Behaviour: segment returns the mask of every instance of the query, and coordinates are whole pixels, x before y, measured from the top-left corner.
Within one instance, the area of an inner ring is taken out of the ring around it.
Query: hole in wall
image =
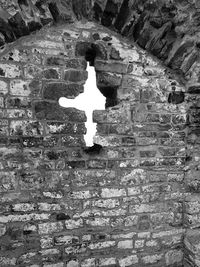
[[[72,107],[76,108],[80,110],[84,110],[87,118],[87,120],[85,124],[87,131],[86,135],[84,135],[85,143],[86,141],[86,146],[91,148],[86,149],[86,152],[91,153],[97,152],[97,154],[100,150],[99,145],[93,143],[93,137],[95,136],[96,132],[96,123],[93,123],[93,111],[96,110],[103,110],[105,109],[105,105],[106,99],[99,90],[96,85],[96,76],[94,67],[89,66],[89,63],[87,66],[88,76],[88,78],[84,86],[84,92],[79,95],[74,99],[69,99],[65,97],[60,97],[59,102],[60,106],[68,108],[68,107]]]

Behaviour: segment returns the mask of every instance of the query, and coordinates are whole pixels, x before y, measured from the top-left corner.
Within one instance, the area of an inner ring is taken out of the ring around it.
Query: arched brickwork
[[[185,91],[185,86],[177,79],[175,74],[154,59],[141,49],[103,27],[93,23],[77,23],[70,25],[65,25],[47,28],[30,37],[25,37],[12,45],[1,56],[0,70],[1,80],[2,125],[1,130],[1,195],[2,213],[0,217],[1,248],[0,261],[2,266],[101,266],[183,266],[183,238],[190,219],[195,225],[195,215],[191,217],[189,208],[186,204],[186,197],[192,196],[185,186],[185,170],[188,102],[189,95]],[[58,99],[63,96],[73,98],[83,91],[83,86],[87,77],[85,56],[91,56],[88,52],[88,46],[96,49],[96,56],[90,60],[95,67],[99,89],[109,90],[111,85],[117,88],[117,104],[102,111],[94,111],[93,118],[97,125],[96,143],[102,146],[100,153],[86,153],[83,136],[85,129],[84,123],[86,119],[84,112],[70,108],[63,108],[58,105]]]
[[[38,33],[36,39],[28,37],[19,42],[19,50],[17,39],[40,29],[46,25],[63,23],[70,28],[73,22],[79,21],[78,28],[86,20],[94,21],[124,36],[129,45],[135,43],[161,60],[164,65],[175,71],[167,74],[171,84],[169,87],[161,84],[165,93],[164,100],[169,104],[170,108],[177,104],[180,110],[177,115],[180,122],[173,125],[175,118],[171,121],[173,130],[162,126],[161,115],[153,117],[151,112],[150,118],[155,120],[151,128],[146,127],[144,132],[153,132],[147,136],[141,138],[152,138],[163,128],[169,132],[159,139],[167,145],[173,144],[174,140],[186,148],[184,168],[184,183],[181,175],[171,179],[180,179],[180,184],[184,185],[184,190],[172,196],[180,197],[182,220],[181,224],[186,228],[199,228],[199,221],[199,117],[199,29],[198,25],[199,11],[198,1],[180,1],[176,0],[166,1],[143,1],[131,0],[117,1],[63,0],[55,1],[51,0],[37,1],[28,0],[12,1],[1,1],[0,25],[1,65],[0,64],[2,121],[1,126],[3,159],[2,168],[2,180],[3,204],[2,209],[11,221],[15,220],[12,216],[16,209],[6,204],[10,194],[14,202],[18,195],[25,202],[31,199],[26,193],[20,193],[20,187],[17,181],[21,178],[28,182],[32,180],[35,187],[46,186],[47,181],[54,181],[54,174],[46,180],[35,169],[35,174],[24,175],[23,168],[32,164],[33,152],[28,152],[30,148],[55,146],[59,140],[55,134],[48,134],[59,127],[59,131],[72,131],[75,120],[67,125],[54,123],[49,126],[45,119],[62,118],[77,118],[73,110],[69,112],[59,107],[56,100],[60,93],[74,96],[84,89],[82,85],[73,85],[73,90],[64,82],[59,81],[59,88],[56,94],[51,93],[51,84],[63,77],[70,78],[71,74],[67,71],[65,76],[60,70],[75,47],[73,42],[68,42],[71,38],[76,39],[77,35],[72,31],[62,36],[63,29],[57,28],[47,36],[47,41],[43,42],[44,32]],[[146,120],[149,110],[158,105],[147,104],[150,100],[155,101],[160,98],[160,93],[146,89],[139,93],[142,79],[133,79],[129,76],[136,72],[138,76],[145,70],[145,75],[156,75],[155,66],[150,66],[153,61],[143,60],[148,56],[144,53],[140,58],[139,64],[128,64],[127,73],[123,73],[118,47],[112,47],[113,40],[109,42],[109,36],[106,43],[111,46],[109,62],[104,58],[100,60],[95,68],[97,73],[97,81],[107,80],[112,83],[117,83],[118,93],[117,107],[113,107],[113,113],[110,119],[109,114],[94,114],[100,136],[96,137],[98,142],[104,146],[104,150],[112,157],[120,152],[115,149],[110,153],[106,148],[111,140],[113,146],[117,145],[117,140],[103,139],[100,134],[121,134],[125,131],[129,132],[129,126],[125,127],[121,121],[125,122],[128,114],[124,117],[124,101],[128,101],[132,109],[131,121],[136,118],[137,125],[133,133],[142,130],[141,121]],[[183,266],[199,266],[198,245],[197,231],[190,230],[185,236],[184,251],[186,261]],[[18,239],[22,238],[22,242],[29,242],[29,238],[21,237],[22,232],[13,226],[8,232],[2,223],[3,240],[10,239],[11,248],[14,244],[12,232],[20,232]],[[51,169],[54,164],[48,162],[48,158],[42,158],[41,154],[35,154],[35,164],[44,164],[42,168]],[[84,134],[84,114],[80,112],[74,128]],[[77,63],[69,60],[68,64],[80,69],[84,78],[85,62],[83,57]],[[81,155],[79,149],[76,153],[69,149],[71,157],[70,163],[72,168],[76,168],[78,160],[73,160],[74,154]],[[18,211],[20,220],[27,220],[23,216],[28,209],[35,210],[35,206],[27,205],[22,211]],[[114,61],[120,62],[117,68],[122,68],[120,73],[113,73],[109,71]],[[104,53],[104,48],[100,49],[98,33],[93,36],[92,43],[98,43],[98,51]],[[132,157],[134,152],[129,151],[127,144],[127,152],[119,151],[124,155]],[[50,53],[54,58],[44,63],[43,59]],[[53,160],[57,159],[56,153],[50,151],[48,155]],[[114,124],[109,125],[111,118],[115,117],[117,113],[120,119],[116,119]],[[7,263],[11,265],[16,264],[14,255]],[[142,104],[137,110],[133,104],[139,100]],[[79,145],[84,146],[83,140],[74,138],[74,142],[80,142]],[[2,252],[7,250],[7,243],[3,241]],[[170,258],[176,258],[176,251],[171,251]],[[128,143],[135,142],[132,136],[126,139]],[[6,264],[6,258],[2,255],[1,263]],[[82,41],[88,42],[87,32]],[[34,245],[38,248],[38,234]],[[34,233],[30,238],[30,244],[35,238]],[[72,144],[72,139],[63,142]],[[177,164],[171,159],[168,164]],[[14,169],[18,169],[17,180]],[[124,261],[135,260],[135,256]],[[179,152],[168,150],[169,154]],[[114,167],[117,161],[114,157],[113,161]],[[142,78],[144,88],[146,80]],[[187,116],[181,114],[187,110]],[[92,260],[87,264],[92,267]],[[108,72],[104,69],[109,65]],[[11,148],[5,150],[5,145]],[[63,218],[61,213],[57,218]],[[177,259],[182,254],[178,252]],[[84,163],[80,159],[80,166]],[[24,264],[18,260],[20,266]],[[163,113],[165,108],[161,105]],[[153,156],[155,152],[148,153]],[[150,160],[150,165],[155,163]],[[141,155],[149,155],[142,152]],[[95,161],[100,164],[101,160]]]

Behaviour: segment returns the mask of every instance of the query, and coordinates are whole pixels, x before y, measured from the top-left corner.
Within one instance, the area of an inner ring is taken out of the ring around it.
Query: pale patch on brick
[[[117,246],[118,246],[119,249],[129,249],[133,248],[133,241],[131,240],[122,240],[124,241],[119,241]]]
[[[72,198],[77,199],[86,199],[91,198],[91,195],[89,190],[85,190],[87,191],[81,191],[73,192],[71,195]]]
[[[0,76],[4,76],[8,78],[15,78],[20,76],[21,75],[21,71],[19,66],[10,64],[2,64],[4,63],[0,64],[0,66],[1,72],[5,73]]]
[[[43,192],[43,195],[46,197],[54,199],[54,198],[57,199],[61,199],[63,197],[62,193],[56,192]]]
[[[183,258],[183,252],[180,250],[171,250],[167,252],[165,256],[165,258],[167,266],[170,265],[171,265],[182,262]]]
[[[115,241],[107,241],[103,242],[95,243],[89,245],[88,248],[92,249],[90,250],[97,249],[101,249],[105,248],[112,247],[115,245]]]
[[[98,260],[99,264],[99,266],[111,266],[116,264],[116,259],[114,258],[103,258],[105,259],[100,259]]]
[[[58,245],[64,245],[62,244],[66,245],[69,245],[73,243],[74,244],[79,242],[79,238],[77,236],[69,235],[63,235],[55,237],[55,244]]]
[[[130,232],[132,233],[127,233],[121,234],[121,233],[113,235],[112,234],[112,239],[125,239],[132,238],[137,234],[134,232]]]
[[[126,192],[125,189],[121,189],[107,188],[103,188],[102,191],[101,195],[103,198],[118,197],[126,196]]]
[[[95,263],[95,258],[91,258],[87,259],[83,261],[82,260],[81,267],[95,267],[96,266]]]
[[[132,188],[128,188],[128,196],[130,196],[140,194],[140,187],[130,187]]]
[[[61,210],[61,208],[59,204],[55,204],[43,203],[38,203],[38,206],[39,210],[46,211],[50,211]]]
[[[62,222],[54,222],[54,223],[49,222],[47,223],[40,224],[38,225],[39,229],[39,233],[42,234],[50,234],[55,232],[59,232],[63,230],[63,226]]]
[[[78,228],[83,227],[83,220],[81,219],[77,220],[67,220],[65,221],[65,225],[66,229],[74,229]]]
[[[36,209],[36,207],[35,203],[30,204],[28,203],[20,203],[16,204],[13,204],[12,207],[13,210],[16,211],[20,212],[21,211],[25,212],[32,211]]]
[[[79,266],[79,262],[75,260],[72,260],[68,262],[66,266],[69,267],[78,267]]]
[[[91,219],[86,220],[86,224],[93,226],[108,226],[109,224],[110,219],[108,218],[94,218],[93,220]]]
[[[0,94],[4,94],[4,95],[8,93],[8,87],[6,82],[2,81],[0,81]]]
[[[40,251],[41,255],[44,256],[54,254],[58,254],[61,252],[57,249],[46,249],[48,250],[44,250]]]
[[[35,220],[33,221],[42,220],[48,220],[50,216],[50,214],[43,214],[45,213],[39,214],[35,213],[31,213],[31,214],[18,215],[14,215],[2,216],[0,218],[0,223],[4,223],[13,222],[22,221],[20,222],[26,221]]]
[[[152,264],[160,261],[163,257],[163,253],[159,254],[149,255],[142,257],[142,261],[146,264]]]
[[[41,248],[44,249],[48,248],[53,247],[53,237],[49,236],[44,236],[46,237],[41,237],[40,241],[41,245]]]
[[[183,229],[172,229],[174,230],[162,231],[157,233],[153,233],[152,237],[155,238],[161,238],[165,236],[168,236],[178,234],[182,234],[186,231]]]
[[[25,96],[29,96],[29,95],[31,92],[29,88],[29,83],[28,81],[20,80],[12,80],[10,83],[10,91],[11,95]]]
[[[133,256],[129,256],[119,259],[119,266],[121,267],[132,266],[130,265],[134,264],[138,263],[138,259],[137,255],[131,255]]]
[[[145,240],[141,240],[143,239],[139,240],[136,240],[135,243],[134,247],[137,249],[144,247]]]

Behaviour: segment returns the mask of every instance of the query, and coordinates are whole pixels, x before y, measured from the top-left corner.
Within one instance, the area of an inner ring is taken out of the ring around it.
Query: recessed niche
[[[99,90],[96,85],[96,76],[94,68],[88,65],[87,68],[88,74],[88,78],[84,86],[84,92],[80,94],[75,98],[73,99],[69,99],[65,97],[60,97],[59,102],[60,106],[68,108],[69,107],[73,107],[77,109],[85,111],[86,116],[87,120],[85,124],[87,131],[85,136],[84,134],[85,143],[86,141],[86,146],[90,147],[94,145],[93,140],[94,135],[95,137],[96,131],[96,123],[93,123],[93,111],[96,110],[104,110],[105,108],[106,99],[102,93]]]

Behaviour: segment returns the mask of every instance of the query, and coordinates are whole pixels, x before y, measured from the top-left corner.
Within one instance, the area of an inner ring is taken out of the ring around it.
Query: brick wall
[[[141,49],[110,31],[94,23],[76,24],[45,28],[36,34],[23,38],[7,47],[1,55],[0,72],[1,137],[0,142],[1,165],[0,176],[1,209],[0,220],[0,266],[7,266],[57,267],[128,266],[152,266],[156,267],[173,266],[183,266],[183,236],[188,225],[187,220],[193,195],[188,188],[185,173],[188,168],[185,162],[188,156],[190,145],[185,144],[188,130],[193,129],[187,122],[191,100],[176,76]],[[71,108],[60,107],[58,101],[60,97],[74,98],[83,92],[87,77],[85,57],[86,53],[96,70],[98,87],[107,98],[107,110],[94,111],[93,118],[97,125],[96,143],[102,146],[99,152],[87,153],[83,137],[86,131],[85,126],[86,117],[83,111]],[[191,220],[194,225],[198,219],[199,210],[195,210]],[[95,51],[95,60],[90,54]]]

